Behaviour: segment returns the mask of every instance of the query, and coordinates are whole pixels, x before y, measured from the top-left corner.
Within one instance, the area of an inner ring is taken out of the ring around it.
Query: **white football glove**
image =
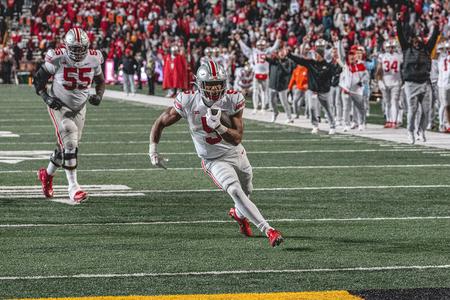
[[[206,120],[207,126],[215,130],[217,133],[222,134],[224,133],[229,129],[220,123],[222,122],[220,121],[221,117],[221,110],[219,109],[218,108],[216,114],[213,114],[213,113],[210,107],[207,109]]]
[[[151,162],[152,165],[159,168],[167,169],[167,168],[164,163],[168,161],[168,159],[164,159],[157,151],[156,146],[158,144],[152,143],[150,145],[149,155]]]
[[[210,107],[209,109],[208,107],[206,117],[206,122],[209,128],[210,127],[211,129],[215,129],[221,125],[220,121],[221,115],[221,110],[219,109],[217,109],[217,113],[215,114],[214,115]]]

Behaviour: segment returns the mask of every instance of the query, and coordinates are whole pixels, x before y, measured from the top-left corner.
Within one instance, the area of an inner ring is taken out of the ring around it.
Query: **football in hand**
[[[225,111],[221,111],[221,119],[220,117],[221,124],[228,128],[232,128],[232,124],[231,120],[229,116]],[[218,109],[211,109],[212,114],[216,115],[218,111]]]

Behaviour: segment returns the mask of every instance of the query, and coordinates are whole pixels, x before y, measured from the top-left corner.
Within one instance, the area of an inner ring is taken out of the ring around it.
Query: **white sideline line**
[[[244,141],[243,144],[250,143],[273,143],[300,142],[302,143],[306,141],[316,142],[323,141],[328,138],[319,139],[315,138],[307,138],[305,139],[299,138],[297,139],[280,139],[276,140],[258,139],[249,139]],[[147,144],[150,142],[146,141],[97,141],[93,142],[85,141],[80,142],[84,145],[85,144]],[[51,142],[6,142],[0,143],[0,145],[55,145],[55,141]],[[185,140],[165,140],[161,141],[161,144],[192,144],[192,140],[190,138]]]
[[[285,269],[277,270],[273,269],[263,270],[240,270],[218,271],[187,272],[159,273],[124,273],[120,274],[116,273],[100,274],[85,274],[63,275],[51,275],[29,276],[6,276],[0,277],[1,281],[24,280],[60,279],[72,279],[76,278],[80,279],[89,278],[116,278],[139,277],[167,277],[190,276],[210,276],[231,275],[254,274],[271,274],[294,273],[311,273],[334,272],[365,272],[388,271],[411,270],[444,269],[450,269],[450,265],[415,265],[411,266],[386,266],[364,267],[340,268],[328,268],[306,269]]]
[[[253,191],[290,191],[313,190],[341,190],[364,189],[392,189],[415,188],[449,188],[450,185],[399,185],[393,186],[381,185],[379,186],[334,186],[312,187],[296,187],[274,188],[254,188]],[[181,189],[177,190],[139,190],[135,192],[148,193],[179,193],[202,192],[223,192],[222,190],[216,189]]]
[[[82,186],[88,190],[98,190],[103,191],[103,190],[118,191],[123,190],[127,191],[131,190],[129,186],[123,185],[84,185]],[[28,186],[0,186],[0,191],[5,190],[26,190],[31,189],[35,190],[39,190],[42,188],[39,186],[34,185],[30,185]],[[54,190],[63,190],[67,191],[68,186],[62,185],[54,185]]]
[[[90,131],[83,133],[83,136],[90,135],[94,135],[117,134],[142,134],[149,135],[145,132],[141,131],[124,131],[104,132],[106,131],[96,132],[97,131],[89,132]],[[300,133],[297,129],[297,131],[290,129],[281,129],[275,128],[272,130],[245,130],[245,133],[279,133],[280,131],[284,133]],[[53,133],[32,132],[34,133],[22,133],[19,135],[24,136],[31,136],[50,135],[54,136],[54,133]],[[189,135],[189,131],[186,130],[182,131],[174,131],[166,130],[168,131],[164,131],[164,135],[177,134],[185,134]],[[319,140],[321,139],[317,139],[315,140]]]
[[[256,167],[252,167],[253,170],[265,170],[292,169],[348,169],[391,168],[445,168],[450,167],[450,164],[418,164],[416,165],[341,165],[334,165],[326,166],[328,165],[308,166],[274,166]],[[180,167],[168,168],[164,170],[159,168],[147,167],[149,168],[138,168],[116,169],[81,169],[76,171],[81,172],[129,172],[144,171],[153,172],[176,171],[188,171],[203,170],[199,167]],[[11,170],[7,171],[0,171],[0,174],[17,173],[36,173],[35,170]]]
[[[101,198],[110,197],[130,197],[145,196],[145,194],[140,192],[134,192],[136,193],[131,192],[125,193],[102,193],[90,192],[89,195],[91,197],[103,197]],[[11,194],[3,195],[5,194],[0,194],[0,199],[41,199],[44,197],[39,193],[41,192],[36,192],[33,194],[25,194],[19,195]],[[54,201],[56,199],[50,199],[50,201]]]
[[[97,226],[131,226],[174,225],[204,224],[217,224],[232,223],[235,221],[227,220],[195,220],[191,221],[164,221],[142,222],[119,222],[97,223],[65,223],[53,224],[49,223],[33,224],[0,224],[0,228],[16,228],[39,227],[74,227]],[[381,221],[400,221],[423,220],[445,220],[450,219],[450,216],[413,216],[411,217],[375,217],[371,218],[367,217],[349,218],[315,218],[317,219],[310,218],[288,219],[269,219],[266,221],[273,222],[287,223],[306,222],[308,223],[313,222],[348,222]]]

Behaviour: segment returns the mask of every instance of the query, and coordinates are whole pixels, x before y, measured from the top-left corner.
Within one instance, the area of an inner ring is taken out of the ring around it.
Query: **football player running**
[[[78,28],[73,28],[67,32],[64,38],[65,48],[50,49],[46,54],[45,62],[35,74],[33,83],[37,94],[43,98],[54,126],[57,139],[57,146],[52,154],[47,168],[41,168],[38,172],[38,177],[42,184],[42,189],[46,198],[50,198],[54,195],[52,183],[54,175],[59,167],[64,167],[69,185],[68,189],[70,200],[79,203],[88,199],[88,195],[78,184],[76,170],[77,166],[78,146],[84,126],[87,100],[93,105],[98,106],[102,99],[105,88],[105,81],[101,66],[103,62],[103,57],[100,51],[89,49],[89,40],[86,32]],[[89,95],[89,89],[94,81],[96,94]],[[53,82],[51,86],[47,91],[47,82],[53,75]]]
[[[172,107],[167,108],[153,124],[150,135],[150,144],[149,155],[153,166],[165,168],[163,159],[157,151],[157,146],[159,142],[164,128],[170,126],[183,118],[187,120],[192,138],[198,155],[202,160],[202,167],[217,185],[231,196],[235,204],[228,214],[239,224],[241,233],[247,236],[252,236],[249,220],[267,236],[272,247],[279,245],[283,240],[280,232],[271,227],[261,214],[257,207],[249,198],[252,188],[252,169],[241,142],[243,135],[243,111],[245,104],[245,100],[241,93],[231,90],[226,90],[227,82],[227,74],[223,66],[210,59],[198,68],[196,75],[196,81],[197,91],[186,91],[178,94]],[[221,113],[229,115],[231,125],[227,127],[221,123]]]

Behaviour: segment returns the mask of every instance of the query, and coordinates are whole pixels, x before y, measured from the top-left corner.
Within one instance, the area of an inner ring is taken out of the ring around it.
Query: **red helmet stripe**
[[[216,77],[214,76],[217,76],[216,68],[215,63],[214,61],[210,60],[209,62],[210,64],[212,75],[212,76]]]
[[[75,34],[77,42],[80,42],[80,34],[78,28],[75,28]]]

